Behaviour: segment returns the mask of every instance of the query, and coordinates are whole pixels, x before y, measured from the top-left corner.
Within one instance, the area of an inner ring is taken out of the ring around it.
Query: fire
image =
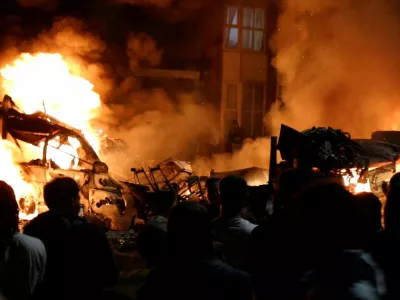
[[[248,186],[258,186],[265,185],[269,182],[265,181],[261,180],[262,179],[256,180],[258,179],[254,179],[252,180],[248,180],[247,183]]]
[[[74,74],[79,74],[79,65],[70,64],[59,54],[40,53],[32,55],[33,54],[24,53],[11,64],[7,65],[0,73],[3,78],[3,88],[5,92],[11,96],[16,104],[27,114],[33,113],[36,111],[43,111],[65,123],[70,125],[83,131],[86,138],[95,150],[99,151],[99,143],[97,137],[97,132],[90,127],[90,120],[95,117],[95,110],[100,107],[101,103],[100,96],[93,91],[93,84]]]
[[[347,186],[350,190],[350,191],[356,194],[364,192],[371,192],[371,189],[369,179],[367,178],[364,180],[360,180],[360,176],[359,171],[358,173],[356,169],[350,169],[350,174],[344,170],[342,170],[342,177],[344,181],[346,188]]]
[[[44,112],[75,128],[80,129],[95,151],[99,152],[100,144],[97,130],[91,127],[90,122],[96,115],[96,109],[100,108],[101,104],[100,96],[93,90],[94,86],[90,82],[79,76],[79,65],[70,63],[59,54],[47,53],[39,53],[33,54],[23,53],[15,60],[0,70],[2,82],[2,91],[12,97],[19,109],[28,114],[40,111]],[[38,191],[33,185],[24,180],[23,172],[16,159],[16,153],[13,143],[2,140],[0,144],[0,179],[8,182],[14,189],[18,199],[25,199],[38,198]],[[79,142],[71,137],[68,145],[62,145],[58,139],[51,141],[47,156],[62,168],[76,168],[78,162],[73,160],[74,156],[78,157]],[[42,149],[35,149],[27,147],[29,153],[23,153],[29,156],[36,156],[42,153]],[[21,217],[26,219],[31,218],[20,213]]]
[[[13,187],[17,199],[28,198],[36,197],[38,193],[36,186],[30,183],[24,181],[21,167],[15,162],[14,155],[16,148],[14,144],[6,140],[0,142],[0,161],[1,165],[0,172],[0,180],[5,181]],[[32,216],[37,216],[37,211],[36,209]],[[23,216],[24,212],[21,211],[19,216]]]

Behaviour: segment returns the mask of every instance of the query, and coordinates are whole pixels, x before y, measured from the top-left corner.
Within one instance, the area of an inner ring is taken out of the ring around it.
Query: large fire
[[[4,67],[0,72],[2,83],[2,93],[11,95],[18,108],[28,114],[38,111],[42,111],[82,131],[95,151],[99,151],[99,140],[96,131],[90,125],[90,120],[94,118],[96,111],[101,105],[100,97],[93,89],[93,84],[79,76],[79,65],[67,62],[60,54],[42,53],[33,54],[23,53],[17,59]],[[38,189],[32,184],[25,181],[17,156],[20,154],[12,142],[5,140],[0,140],[0,180],[6,181],[14,188],[17,198],[29,199],[38,197]],[[68,146],[60,144],[58,140],[51,141],[47,156],[62,168],[76,168],[76,163],[71,164],[71,158],[76,157],[79,145],[78,141],[71,138]],[[24,147],[24,156],[41,157],[42,149],[29,146]],[[28,218],[21,212],[20,217]],[[28,217],[33,218],[37,212]],[[59,150],[54,149],[59,146]]]

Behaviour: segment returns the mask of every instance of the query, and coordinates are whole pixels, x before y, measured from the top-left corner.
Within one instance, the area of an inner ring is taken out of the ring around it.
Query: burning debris
[[[287,167],[295,167],[307,169],[315,169],[327,176],[333,176],[341,179],[346,186],[354,193],[365,192],[373,192],[380,196],[383,194],[382,187],[382,182],[390,179],[396,171],[396,162],[399,157],[399,146],[382,141],[372,140],[352,140],[350,134],[339,130],[335,130],[331,128],[314,128],[300,132],[282,124],[278,147]]]
[[[46,210],[40,192],[44,184],[53,178],[61,176],[67,176],[76,180],[81,189],[83,207],[86,216],[102,223],[110,229],[127,230],[131,225],[134,214],[133,197],[128,187],[122,183],[116,181],[109,176],[107,165],[99,161],[99,157],[84,136],[82,132],[42,112],[36,112],[32,114],[26,114],[19,111],[16,107],[12,107],[12,99],[5,95],[0,111],[0,116],[3,120],[2,125],[3,139],[8,138],[14,140],[16,144],[25,143],[39,148],[43,158],[33,160],[28,163],[22,162],[11,166],[7,171],[20,170],[18,182],[11,182],[18,194],[19,203],[22,219],[31,219],[39,212]],[[21,185],[29,191],[28,187],[36,187],[36,193],[24,194],[25,190],[18,189]],[[66,168],[56,162],[58,158],[62,164],[68,156],[70,162]],[[0,159],[12,161],[12,157],[7,156]],[[3,145],[9,141],[2,140]],[[58,151],[60,156],[53,155]],[[73,152],[65,151],[72,148]]]
[[[204,187],[204,180],[194,173],[190,164],[186,162],[177,160],[170,158],[153,167],[149,167],[147,171],[143,168],[139,169],[130,169],[134,173],[135,183],[149,187],[149,191],[155,192],[170,191],[177,193],[178,201],[201,201],[205,200]]]

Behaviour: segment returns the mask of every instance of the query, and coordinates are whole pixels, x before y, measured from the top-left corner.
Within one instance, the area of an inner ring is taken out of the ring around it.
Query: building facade
[[[266,89],[268,57],[266,51],[266,9],[257,7],[258,8],[241,5],[227,5],[224,18],[225,22],[223,33],[224,35],[222,65],[221,100],[221,126],[224,133],[228,132],[233,120],[237,120],[247,136],[256,138],[265,134],[265,129],[263,125],[263,117],[267,109]]]
[[[217,67],[213,70],[216,74],[206,85],[214,87],[216,101],[220,110],[220,122],[224,145],[233,121],[237,120],[248,138],[257,138],[269,134],[268,129],[264,125],[264,117],[271,105],[276,100],[277,90],[277,78],[276,71],[272,65],[273,54],[270,49],[269,42],[276,29],[278,9],[276,1],[270,0],[226,0],[215,9],[214,18],[218,19],[214,24],[218,23],[220,37],[217,44],[205,45],[206,50],[217,47],[217,51],[210,51],[215,56],[209,56],[208,60],[215,61],[210,65]],[[218,88],[215,87],[215,82],[218,82]],[[205,32],[211,32],[210,28]],[[211,67],[209,71],[213,72]]]
[[[218,1],[190,0],[181,0],[182,7],[177,0],[174,10],[176,15],[187,15],[191,17],[180,22],[179,29],[186,31],[179,40],[179,45],[164,52],[166,62],[181,61],[181,66],[193,62],[190,72],[194,73],[198,72],[199,84],[204,98],[207,103],[213,105],[220,113],[220,126],[222,134],[222,145],[226,144],[232,122],[236,119],[248,138],[255,138],[267,135],[269,130],[264,125],[263,119],[271,104],[276,100],[277,88],[276,72],[272,65],[273,55],[270,50],[269,41],[276,29],[277,17],[278,12],[276,0],[222,0]],[[196,11],[189,11],[189,7],[196,7]],[[191,1],[197,4],[192,6],[187,4]]]

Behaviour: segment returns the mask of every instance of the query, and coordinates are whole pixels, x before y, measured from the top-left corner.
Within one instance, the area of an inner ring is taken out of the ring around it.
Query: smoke
[[[112,131],[112,136],[126,141],[129,145],[129,157],[127,157],[125,162],[131,167],[138,167],[157,164],[169,157],[174,157],[180,159],[186,159],[194,155],[199,142],[214,144],[219,141],[219,133],[215,128],[215,122],[212,122],[218,118],[212,108],[194,103],[195,95],[191,94],[183,94],[179,95],[178,104],[174,105],[164,91],[156,89],[154,90],[137,92],[130,94],[130,102],[123,105],[116,105],[112,106],[112,110],[115,116],[119,117],[119,125]],[[105,160],[112,161],[114,157],[104,156]],[[123,173],[119,169],[118,172]]]
[[[157,48],[155,41],[148,35],[143,33],[139,33],[138,35],[129,35],[127,43],[127,55],[129,59],[129,65],[130,69],[134,72],[138,68],[144,64],[150,67],[153,67],[159,65],[162,59],[163,52]]]
[[[219,115],[214,109],[204,104],[200,94],[193,85],[192,92],[176,90],[173,94],[161,88],[143,89],[140,78],[135,77],[135,72],[141,68],[157,67],[162,60],[163,52],[152,38],[144,33],[129,34],[126,38],[126,43],[122,51],[115,51],[83,21],[70,17],[56,18],[51,28],[42,31],[33,38],[28,39],[15,33],[24,32],[23,22],[18,18],[11,18],[7,38],[2,40],[1,54],[8,53],[1,58],[0,64],[9,63],[22,52],[35,53],[39,52],[60,53],[68,62],[74,75],[78,75],[90,81],[94,86],[94,90],[100,94],[103,104],[94,124],[105,131],[109,137],[122,139],[129,145],[129,152],[100,156],[109,166],[111,171],[129,177],[129,168],[152,165],[170,157],[186,160],[192,159],[199,151],[201,147],[217,148],[220,142]],[[260,139],[254,142],[246,142],[242,150],[232,155],[228,154],[215,155],[209,158],[203,157],[197,158],[194,163],[197,172],[208,175],[210,170],[223,171],[255,166],[267,167],[268,163],[269,143],[268,139]]]
[[[258,167],[268,169],[269,165],[270,142],[270,138],[260,138],[254,141],[250,140],[247,140],[239,151],[237,151],[232,154],[225,153],[215,154],[210,157],[200,157],[195,160],[193,164],[193,167],[198,174],[204,176],[209,175],[211,170],[218,172],[232,171],[252,167]]]
[[[279,19],[277,32],[272,42],[277,54],[275,64],[282,78],[283,88],[283,108],[279,102],[273,106],[271,113],[266,116],[266,121],[276,134],[281,122],[301,130],[313,126],[329,126],[343,129],[358,137],[369,137],[372,131],[398,129],[400,112],[399,102],[400,98],[400,58],[398,51],[400,44],[400,24],[399,11],[394,1],[384,0],[379,1],[373,0],[284,0],[282,13]]]
[[[164,90],[160,88],[146,89],[141,88],[140,78],[135,77],[135,72],[141,68],[157,67],[162,60],[163,51],[157,48],[156,42],[145,33],[129,34],[126,39],[125,49],[120,53],[108,53],[107,44],[80,20],[71,18],[57,18],[50,29],[42,31],[38,36],[31,40],[16,44],[13,54],[18,55],[22,52],[32,52],[60,53],[69,64],[72,73],[83,77],[92,83],[96,92],[100,94],[103,104],[94,123],[101,128],[112,138],[119,138],[127,142],[129,146],[129,153],[125,153],[124,164],[121,164],[121,153],[114,155],[101,155],[103,159],[109,164],[111,170],[121,174],[128,175],[130,167],[136,167],[160,162],[169,157],[176,157],[180,159],[188,159],[195,156],[199,144],[216,145],[219,141],[218,116],[212,108],[202,104],[202,99],[195,88],[190,92],[175,91],[175,95],[171,96]],[[107,58],[121,53],[126,56],[121,65]],[[8,62],[12,61],[10,56]]]

